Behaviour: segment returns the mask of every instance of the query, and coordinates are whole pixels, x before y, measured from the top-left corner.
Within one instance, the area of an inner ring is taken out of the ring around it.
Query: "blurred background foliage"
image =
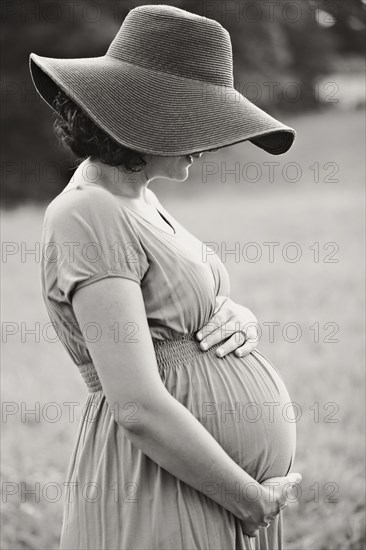
[[[29,75],[28,62],[30,52],[49,57],[87,57],[103,55],[129,10],[139,5],[163,3],[158,1],[113,1],[93,2],[82,0],[51,2],[30,0],[26,1],[1,2],[3,27],[2,38],[2,159],[2,206],[9,206],[25,201],[41,201],[53,198],[65,185],[72,173],[72,156],[59,145],[53,135],[51,111],[35,92]],[[321,90],[318,85],[326,75],[346,71],[350,65],[358,68],[363,54],[366,23],[366,0],[307,0],[260,2],[251,0],[219,1],[175,0],[167,3],[217,20],[230,31],[233,47],[235,87],[251,100],[274,116],[287,112],[296,113],[325,107],[324,95],[332,96],[332,88]]]

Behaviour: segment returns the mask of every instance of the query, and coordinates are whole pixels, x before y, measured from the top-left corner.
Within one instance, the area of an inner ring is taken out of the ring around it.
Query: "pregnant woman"
[[[288,392],[278,371],[253,344],[255,318],[247,309],[230,300],[229,277],[221,260],[167,212],[147,184],[157,177],[183,182],[195,157],[246,139],[273,154],[286,153],[294,139],[294,131],[250,103],[233,88],[231,41],[228,33],[219,23],[167,5],[135,7],[128,15],[104,56],[84,59],[53,59],[30,54],[33,83],[44,100],[57,112],[56,129],[63,142],[82,160],[69,184],[47,207],[43,229],[42,289],[46,307],[63,344],[80,371],[89,390],[67,476],[60,549],[115,550],[199,550],[282,549],[282,509],[287,505],[291,488],[301,481],[300,474],[290,473],[295,453],[295,431]]]

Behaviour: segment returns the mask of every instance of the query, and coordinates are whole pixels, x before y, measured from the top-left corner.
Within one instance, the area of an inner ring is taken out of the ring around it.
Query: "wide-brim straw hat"
[[[135,151],[167,156],[184,155],[222,147],[248,140],[271,154],[277,155],[286,152],[294,141],[295,131],[277,120],[248,100],[234,88],[231,36],[217,21],[166,5],[145,5],[131,9],[105,55],[99,57],[64,59],[43,57],[32,53],[30,57],[30,68],[34,85],[43,99],[51,106],[60,89],[82,109],[96,124],[118,143]]]

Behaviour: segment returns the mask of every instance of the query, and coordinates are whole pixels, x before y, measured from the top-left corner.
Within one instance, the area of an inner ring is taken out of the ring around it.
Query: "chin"
[[[185,172],[185,173],[180,176],[175,177],[174,180],[177,181],[181,182],[187,180],[189,173],[187,169]]]
[[[185,181],[188,177],[189,173],[188,169],[183,169],[185,170],[171,172],[159,177],[163,177],[162,178],[180,182]]]

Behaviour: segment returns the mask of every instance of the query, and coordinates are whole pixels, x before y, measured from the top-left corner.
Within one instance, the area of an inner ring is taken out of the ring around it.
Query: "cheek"
[[[180,157],[159,157],[155,162],[152,170],[156,175],[158,177],[164,177],[172,179],[181,180],[185,180],[188,176],[188,169],[189,165]]]

